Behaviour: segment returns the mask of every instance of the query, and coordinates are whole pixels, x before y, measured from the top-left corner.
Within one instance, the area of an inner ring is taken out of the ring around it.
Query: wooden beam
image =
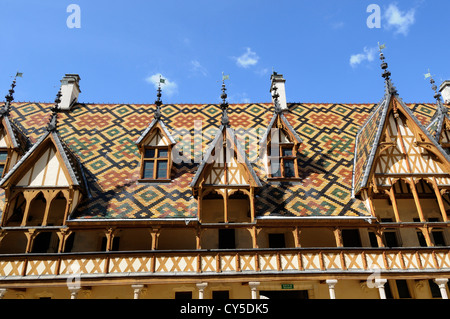
[[[343,247],[343,242],[342,233],[341,229],[336,227],[333,231],[334,233],[335,238],[337,247]]]
[[[228,190],[226,187],[224,190],[224,222],[227,223],[228,223],[228,194]]]
[[[394,215],[397,223],[401,222],[396,199],[395,195],[394,186],[391,180],[391,184],[392,186],[389,191],[387,191],[388,194],[391,201],[394,212]]]
[[[425,222],[426,221],[424,217],[423,212],[421,207],[419,198],[415,185],[414,181],[413,180],[408,182],[409,185],[413,194],[414,199],[419,216],[421,222]]]
[[[254,195],[255,197],[254,187],[250,187],[250,194],[249,198],[250,202],[250,207],[251,223],[253,223],[255,219],[255,210]]]
[[[439,206],[442,216],[444,222],[448,222],[448,218],[447,215],[443,201],[437,182],[435,178],[432,179],[432,184],[434,191],[436,195]]]

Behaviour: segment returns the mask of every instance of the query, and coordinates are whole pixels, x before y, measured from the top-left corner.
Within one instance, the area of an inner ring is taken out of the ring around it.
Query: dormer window
[[[275,145],[275,149],[269,147],[269,177],[272,178],[298,178],[298,169],[296,151],[294,143],[287,142],[283,142]],[[283,132],[280,134],[284,136]],[[270,153],[271,151],[275,153]]]
[[[8,154],[8,153],[7,149],[1,148],[0,149],[0,178],[2,178],[4,174],[7,162]]]
[[[141,173],[143,179],[154,180],[166,180],[170,177],[169,170],[169,147],[165,146],[161,146],[159,147],[145,147],[144,156],[143,155],[142,175]]]

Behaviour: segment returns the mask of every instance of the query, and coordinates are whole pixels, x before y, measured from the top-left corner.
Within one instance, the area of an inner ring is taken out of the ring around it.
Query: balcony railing
[[[40,279],[61,275],[66,276],[76,273],[83,275],[100,275],[113,274],[118,276],[132,273],[152,276],[178,274],[187,275],[216,274],[236,274],[303,273],[329,272],[338,273],[365,273],[377,270],[384,272],[435,272],[450,271],[450,247],[432,248],[403,248],[399,249],[371,248],[316,248],[272,249],[163,251],[105,252],[81,253],[47,254],[0,255],[0,280],[26,278],[31,279],[38,275]]]

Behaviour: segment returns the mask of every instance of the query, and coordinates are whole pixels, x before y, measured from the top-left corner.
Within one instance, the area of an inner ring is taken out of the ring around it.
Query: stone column
[[[3,299],[4,296],[7,291],[7,288],[0,288],[0,299]]]
[[[331,280],[326,280],[326,282],[328,285],[329,289],[330,299],[336,299],[335,290],[335,285],[337,284],[338,280],[334,279],[329,279]]]
[[[70,294],[70,299],[77,299],[78,293],[79,292],[81,288],[79,287],[71,287],[73,288],[69,288]]]
[[[134,299],[140,299],[140,296],[144,287],[145,286],[141,284],[138,284],[130,286],[133,288],[134,294]]]
[[[375,288],[379,289],[380,299],[386,299],[386,295],[384,286],[387,281],[387,279],[375,279]]]
[[[260,284],[260,282],[249,282],[249,284],[251,291],[251,298],[254,299],[258,299],[257,294],[257,289]]]
[[[196,285],[199,291],[199,299],[204,299],[204,290],[208,285],[208,283],[197,283]]]
[[[449,299],[448,296],[446,288],[446,283],[447,285],[448,279],[446,278],[436,278],[438,279],[434,279],[434,281],[438,286],[440,290],[442,298],[443,299]]]

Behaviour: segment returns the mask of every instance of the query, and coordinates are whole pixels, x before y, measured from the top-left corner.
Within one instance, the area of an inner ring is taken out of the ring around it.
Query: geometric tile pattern
[[[356,134],[374,108],[375,104],[288,104],[290,110],[285,116],[303,141],[299,149],[299,182],[268,182],[263,163],[257,157],[258,150],[255,148],[273,116],[273,104],[232,104],[229,108],[230,125],[235,130],[237,138],[248,157],[263,186],[257,190],[255,201],[255,216],[362,216],[369,215],[361,201],[351,198],[352,176],[355,141]],[[189,186],[199,166],[199,162],[174,163],[171,183],[142,183],[138,181],[140,172],[140,154],[135,142],[153,119],[155,105],[121,104],[78,104],[71,113],[59,113],[58,128],[61,138],[73,153],[77,155],[83,167],[93,199],[82,201],[70,218],[85,219],[129,219],[154,218],[197,217],[197,203]],[[167,104],[161,107],[162,119],[182,151],[188,150],[192,159],[201,157],[214,137],[220,124],[221,111],[218,105]],[[50,116],[52,104],[32,103],[13,103],[10,116],[34,144],[44,133]],[[429,121],[436,108],[432,105],[419,104],[410,106],[423,123]],[[195,125],[193,121],[201,121],[202,137],[195,136],[201,143],[201,147],[194,147],[191,142],[194,138]],[[1,191],[0,198],[4,199]]]

